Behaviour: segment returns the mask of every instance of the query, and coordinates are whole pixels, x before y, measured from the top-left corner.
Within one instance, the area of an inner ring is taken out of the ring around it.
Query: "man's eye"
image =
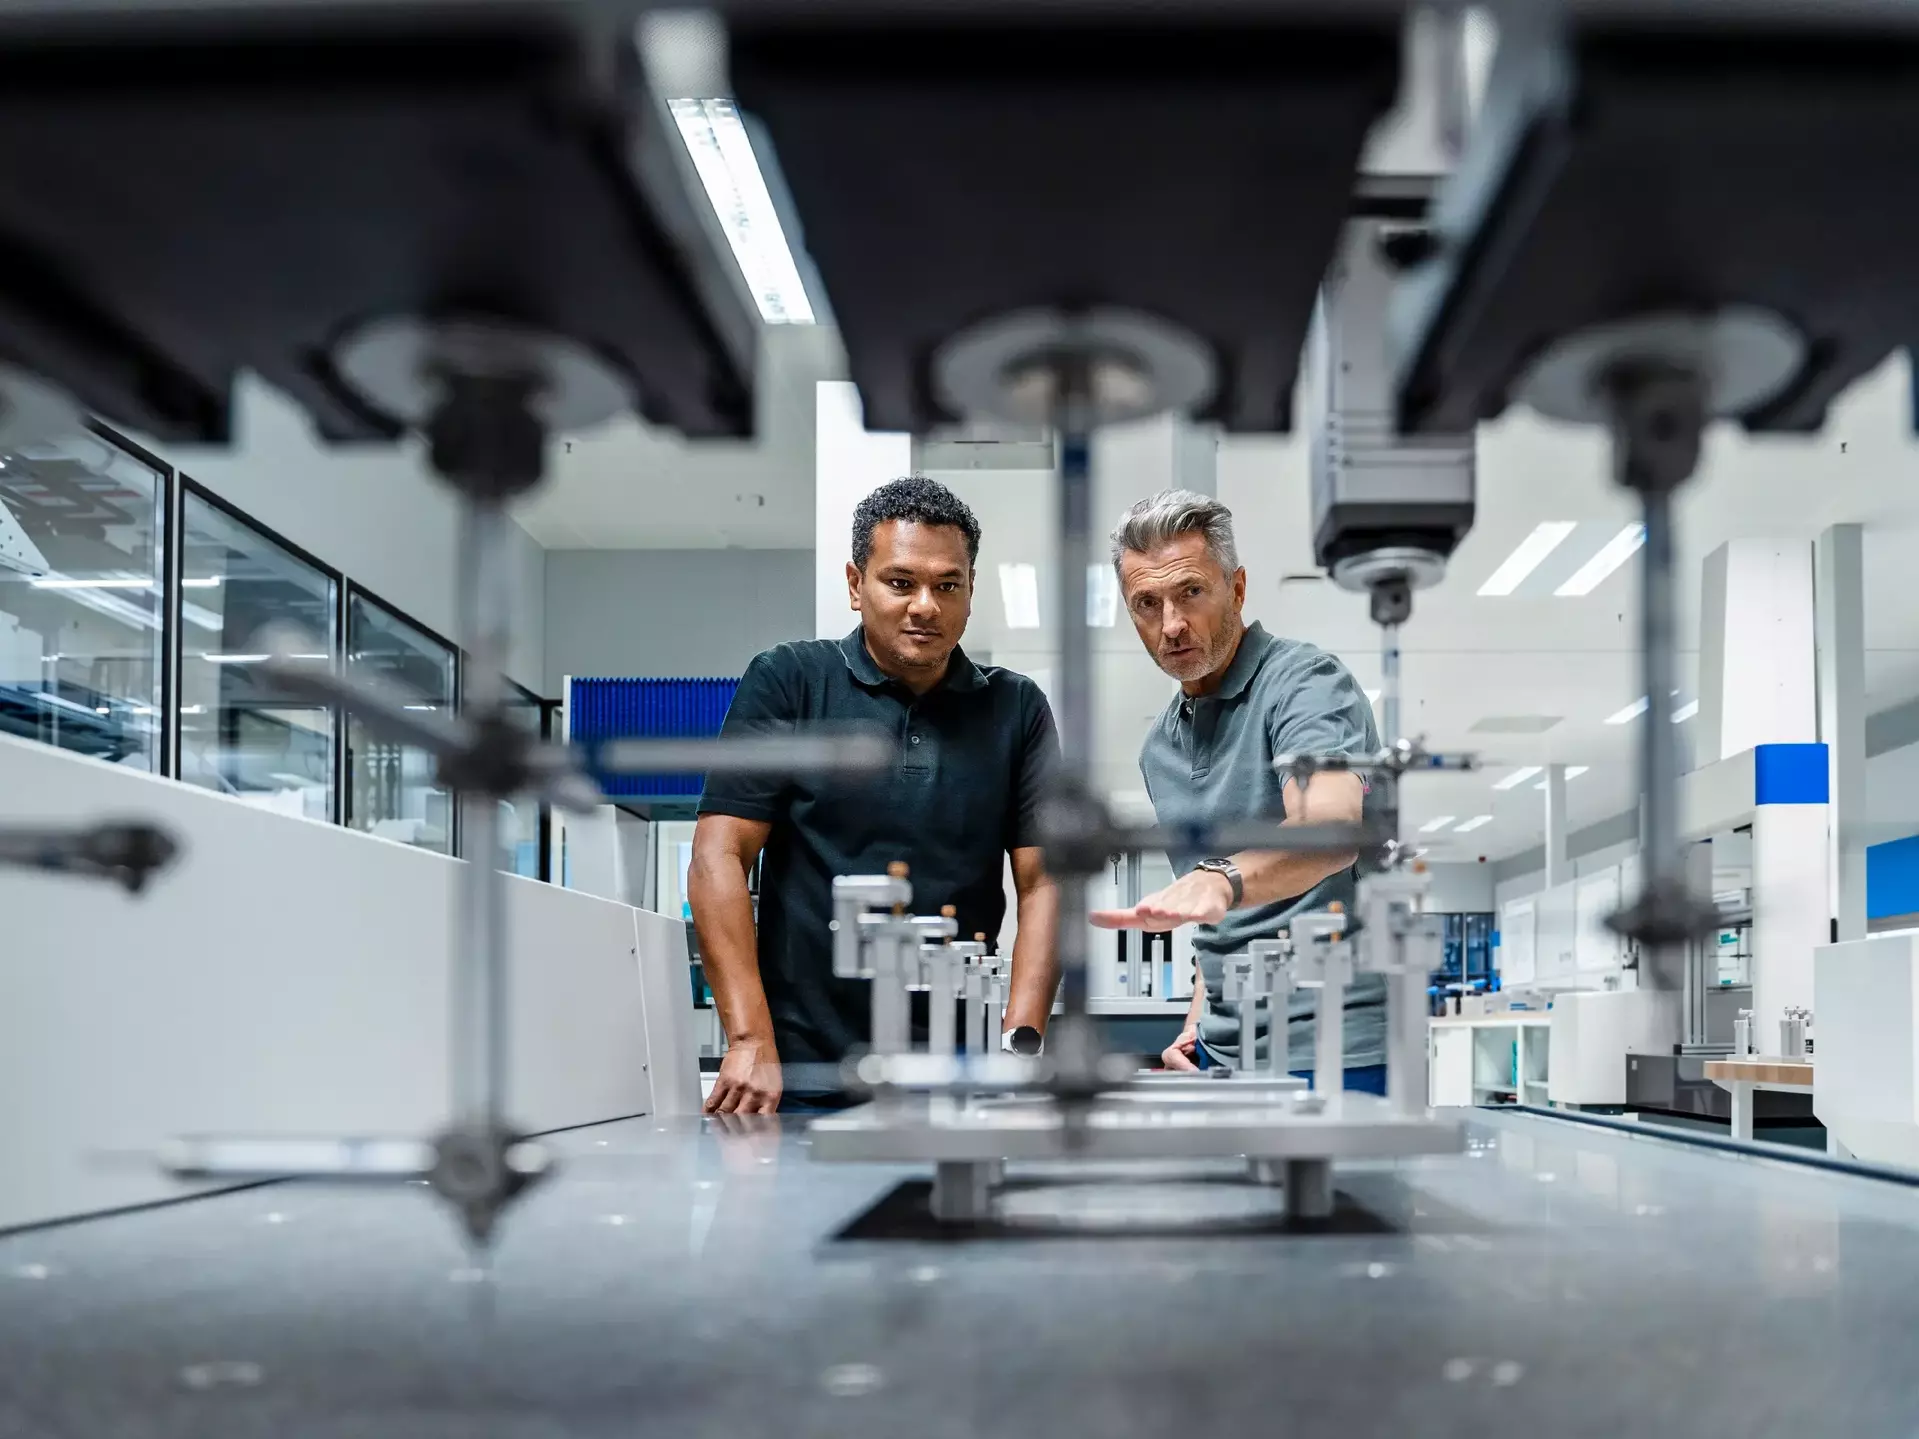
[[[910,584],[903,580],[895,579],[888,582],[893,589],[902,591],[910,588]]]
[[[943,593],[953,593],[957,591],[959,587],[955,582],[944,582],[939,587]]]
[[[1187,587],[1185,592],[1186,598],[1195,598],[1202,594],[1202,588],[1196,585]]]

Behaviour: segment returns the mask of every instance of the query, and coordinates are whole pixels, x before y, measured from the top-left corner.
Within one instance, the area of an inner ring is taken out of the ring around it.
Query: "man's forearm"
[[[1241,871],[1244,893],[1240,907],[1247,908],[1299,898],[1329,877],[1345,870],[1355,862],[1357,855],[1303,854],[1279,851],[1249,851],[1232,856],[1232,863]]]
[[[1194,963],[1194,984],[1192,996],[1185,1022],[1185,1028],[1196,1033],[1205,1012],[1207,1001],[1207,990],[1203,970],[1196,957]]]
[[[713,992],[717,1012],[730,1046],[752,1041],[772,1043],[772,1025],[759,970],[750,892],[744,867],[723,859],[703,861],[696,857],[689,869],[688,888],[707,981]]]
[[[1044,1034],[1060,979],[1058,948],[1059,903],[1057,887],[1049,881],[1018,895],[1016,928],[1003,1029],[1009,1030],[1026,1025]]]

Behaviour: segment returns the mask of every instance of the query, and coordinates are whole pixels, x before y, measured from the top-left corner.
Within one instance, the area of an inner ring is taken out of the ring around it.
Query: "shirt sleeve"
[[[1370,701],[1344,664],[1322,650],[1294,670],[1282,687],[1268,717],[1268,732],[1273,755],[1299,754],[1367,757],[1380,749]]]
[[[1040,845],[1040,813],[1047,787],[1056,771],[1059,759],[1059,742],[1055,723],[1045,696],[1036,684],[1028,681],[1029,696],[1022,707],[1020,744],[1018,750],[1014,814],[1007,845],[1009,850],[1033,847]]]
[[[756,655],[740,682],[721,727],[721,738],[791,733],[799,718],[799,690],[773,650]],[[717,814],[770,823],[784,811],[789,783],[780,778],[733,775],[708,775],[698,808],[698,814]]]

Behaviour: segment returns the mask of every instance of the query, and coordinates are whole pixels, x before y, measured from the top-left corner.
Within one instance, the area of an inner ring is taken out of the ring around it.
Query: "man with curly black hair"
[[[1037,1053],[1057,983],[1057,895],[1042,866],[1037,827],[1043,785],[1057,755],[1057,736],[1045,696],[1029,677],[972,662],[958,646],[971,612],[980,528],[970,509],[944,485],[909,476],[879,487],[855,511],[846,585],[860,625],[843,640],[788,643],[762,653],[748,667],[727,716],[722,735],[786,732],[812,724],[874,727],[897,738],[899,755],[890,771],[866,781],[709,777],[701,803],[687,885],[705,968],[729,1046],[706,1108],[712,1113],[768,1113],[836,1102],[831,1069],[869,1034],[869,983],[834,976],[831,959],[831,883],[836,874],[880,873],[894,860],[909,863],[917,913],[954,905],[962,935],[998,936],[1005,913],[1004,869],[1010,856],[1018,924],[1001,1047]],[[749,883],[755,860],[763,860],[756,927]]]

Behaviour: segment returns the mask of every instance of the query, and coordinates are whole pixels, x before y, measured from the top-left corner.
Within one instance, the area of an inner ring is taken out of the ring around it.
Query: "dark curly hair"
[[[971,509],[945,486],[922,476],[907,476],[890,481],[869,494],[854,511],[852,535],[852,559],[855,567],[864,572],[871,556],[874,528],[887,521],[904,520],[935,526],[951,526],[959,529],[965,537],[970,564],[977,561],[981,529]]]

